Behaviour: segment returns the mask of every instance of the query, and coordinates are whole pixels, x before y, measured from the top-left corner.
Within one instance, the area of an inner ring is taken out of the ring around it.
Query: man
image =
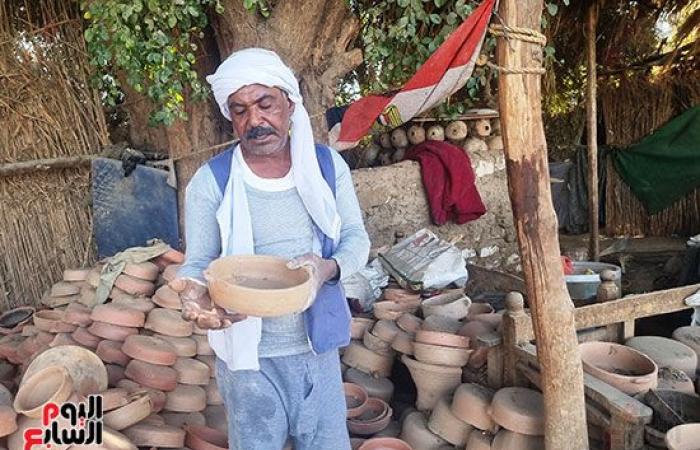
[[[348,167],[336,151],[314,144],[309,117],[302,102],[296,78],[275,53],[261,49],[246,49],[230,55],[208,79],[222,114],[231,121],[240,144],[209,161],[197,171],[187,187],[185,206],[186,260],[172,286],[181,295],[184,317],[209,330],[209,341],[217,356],[217,384],[225,402],[229,427],[229,445],[232,450],[280,450],[289,437],[296,450],[346,450],[350,448],[345,422],[345,403],[337,348],[348,344],[350,313],[339,281],[365,265],[370,247]],[[261,254],[289,258],[289,268],[309,268],[314,286],[310,307],[305,312],[276,318],[251,318],[212,306],[202,273],[214,258],[234,254]]]

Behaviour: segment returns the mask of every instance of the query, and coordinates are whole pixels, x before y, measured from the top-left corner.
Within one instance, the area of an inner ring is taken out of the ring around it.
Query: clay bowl
[[[374,352],[368,349],[362,343],[351,342],[345,351],[342,358],[342,362],[349,366],[357,369],[369,374],[381,377],[386,377],[390,376],[393,365],[394,359],[392,355],[385,355]]]
[[[424,414],[417,411],[413,411],[407,415],[403,421],[400,438],[415,449],[420,450],[425,449],[436,450],[448,445],[447,441],[438,436],[428,429],[427,424],[427,420]]]
[[[179,270],[181,266],[181,264],[171,264],[167,266],[166,266],[162,273],[162,277],[165,282],[168,283],[172,281],[177,278],[177,275]]]
[[[149,261],[141,263],[127,263],[124,268],[123,273],[124,273],[133,277],[148,281],[155,281],[158,276],[160,271],[157,265]]]
[[[120,433],[107,427],[103,427],[103,446],[110,450],[138,450],[137,448],[127,437]]]
[[[495,328],[497,328],[502,324],[503,314],[497,313],[493,313],[475,314],[471,316],[470,321],[477,321],[484,322],[490,325]]]
[[[462,367],[466,365],[473,350],[465,348],[440,346],[422,343],[416,341],[413,345],[414,357],[419,361],[430,364],[447,366]]]
[[[15,411],[29,417],[36,418],[41,417],[43,406],[47,403],[52,402],[60,404],[67,400],[71,395],[73,388],[73,381],[65,368],[61,367],[49,367],[35,373],[23,382],[14,400],[13,404]]]
[[[442,438],[451,444],[457,447],[463,448],[467,441],[469,435],[473,428],[471,425],[465,423],[453,414],[450,407],[452,400],[450,397],[442,397],[436,405],[431,414],[427,425],[428,429]]]
[[[102,338],[94,335],[87,330],[88,329],[83,327],[79,327],[71,334],[71,338],[78,344],[75,345],[80,345],[90,349],[96,349],[99,344],[102,340]]]
[[[397,303],[408,304],[417,307],[420,303],[420,293],[415,293],[411,291],[406,290],[397,288],[386,288],[383,292],[383,300],[387,301],[391,301]]]
[[[495,436],[491,445],[491,450],[540,450],[545,449],[544,438],[540,436],[527,435],[513,432],[502,428]]]
[[[393,356],[393,350],[391,349],[391,345],[392,341],[386,341],[380,338],[373,334],[371,330],[367,329],[363,336],[363,344],[370,350],[383,355],[389,355]]]
[[[192,450],[224,450],[228,449],[228,439],[226,434],[212,428],[206,426],[190,425],[186,425],[184,428],[186,432],[185,446]]]
[[[527,388],[519,387],[508,387],[498,390],[492,400],[489,410],[489,414],[497,424],[506,429],[521,434],[536,436],[540,436],[544,435],[544,401],[541,393]]]
[[[630,395],[656,388],[658,381],[658,367],[650,358],[638,351],[620,344],[605,342],[587,342],[579,345],[584,371]]]
[[[462,292],[458,291],[438,295],[427,299],[422,302],[421,307],[424,317],[428,317],[432,315],[442,315],[456,320],[460,320],[467,316],[472,301]]]
[[[121,347],[121,351],[128,357],[149,363],[159,365],[164,365],[169,366],[174,364],[177,360],[177,355],[174,347],[168,342],[160,338],[153,336],[133,335],[127,337]]]
[[[136,445],[143,448],[169,448],[178,449],[184,447],[185,435],[185,431],[178,428],[166,425],[154,425],[138,423],[124,430],[124,435],[132,441]]]
[[[59,346],[43,352],[30,363],[25,372],[20,387],[31,377],[43,369],[56,366],[63,367],[67,370],[73,382],[74,391],[82,396],[107,390],[108,385],[107,372],[102,361],[92,351],[76,346]]]
[[[349,383],[343,383],[345,395],[347,414],[347,418],[355,418],[361,414],[368,398],[367,391],[359,385],[353,383]]]
[[[449,333],[457,333],[463,325],[461,321],[449,317],[438,315],[431,315],[424,320],[421,326],[421,330],[442,332]]]
[[[392,342],[396,337],[400,331],[395,322],[387,320],[381,320],[377,321],[371,329],[373,334],[379,338],[387,342]]]
[[[39,330],[51,333],[56,333],[63,332],[70,333],[76,330],[76,326],[63,322],[65,312],[56,310],[42,310],[36,312],[33,316],[34,326]]]
[[[90,318],[94,321],[108,322],[112,324],[127,327],[143,327],[145,320],[145,314],[140,311],[119,303],[97,304],[93,309]]]
[[[130,295],[139,296],[151,296],[155,291],[155,286],[152,282],[124,274],[121,274],[115,279],[114,286]]]
[[[169,412],[164,412],[155,416],[150,416],[145,420],[149,420],[154,424],[166,424],[178,428],[182,428],[187,425],[202,426],[206,426],[206,418],[202,413],[198,412],[187,413]]]
[[[94,321],[87,329],[88,332],[93,335],[105,339],[116,341],[124,341],[128,336],[138,334],[139,329],[135,327],[126,327],[106,322]]]
[[[141,421],[151,414],[153,407],[150,396],[144,392],[131,394],[127,399],[127,403],[123,406],[117,408],[104,414],[103,419],[105,425],[115,430],[119,431],[131,426]]]
[[[122,343],[117,341],[103,340],[97,345],[96,354],[103,362],[114,364],[125,367],[129,362],[132,359],[122,351]]]
[[[373,309],[373,313],[376,318],[380,320],[387,320],[396,321],[404,312],[413,312],[417,308],[392,301],[379,301],[374,304]]]
[[[399,317],[396,322],[399,328],[400,328],[408,333],[415,334],[421,327],[423,321],[412,313],[406,312]]]
[[[12,330],[20,325],[29,321],[35,312],[35,308],[31,307],[18,307],[5,312],[0,315],[0,329],[4,329],[8,331]]]
[[[125,372],[126,377],[144,386],[154,389],[165,391],[173,391],[177,386],[177,373],[173,368],[166,366],[153,364],[133,359],[127,366]]]
[[[182,319],[180,312],[175,310],[160,308],[154,308],[148,315],[144,328],[159,334],[176,337],[188,337],[192,335],[193,329],[193,323]]]
[[[419,343],[449,347],[462,348],[469,348],[470,339],[467,337],[455,334],[431,331],[421,330],[416,333],[415,341]]]
[[[374,325],[375,319],[357,317],[353,317],[351,321],[351,339],[362,339],[366,328],[370,328]]]
[[[400,331],[396,336],[392,342],[391,347],[394,350],[400,353],[408,355],[414,355],[414,340],[412,335],[404,331]]]
[[[481,430],[488,431],[495,429],[495,424],[489,413],[489,409],[494,393],[493,389],[474,383],[467,383],[459,386],[456,390],[452,401],[451,410],[454,415],[463,422]]]
[[[206,393],[200,386],[182,384],[178,384],[176,388],[166,394],[166,402],[164,409],[168,411],[179,412],[198,412],[203,410],[207,407],[206,400],[207,400]]]
[[[393,395],[394,389],[393,383],[387,378],[376,378],[359,370],[352,368],[348,368],[344,374],[345,381],[359,385],[367,392],[369,397],[376,397],[388,402],[390,401]]]
[[[64,312],[64,316],[63,320],[67,323],[77,326],[82,327],[87,327],[92,323],[92,319],[90,317],[91,313],[91,309],[79,303],[72,303],[67,306]]]
[[[153,303],[164,308],[175,309],[180,310],[182,305],[181,304],[181,300],[178,293],[171,288],[167,284],[158,289],[155,293],[152,298]]]
[[[365,436],[372,435],[386,428],[391,420],[392,410],[387,403],[380,399],[370,397],[366,402],[361,413],[355,418],[348,419],[347,424],[348,428],[352,433]]]
[[[401,440],[396,438],[386,437],[379,437],[366,440],[359,446],[358,450],[412,450],[414,449],[405,442]]]
[[[691,423],[677,426],[668,431],[666,435],[665,442],[669,450],[698,450],[700,443],[700,423]]]
[[[302,311],[309,306],[309,297],[311,293],[311,274],[306,270],[291,270],[286,267],[287,261],[281,258],[257,255],[239,255],[220,258],[212,262],[204,273],[212,300],[219,306],[232,311],[258,317],[275,317]]]

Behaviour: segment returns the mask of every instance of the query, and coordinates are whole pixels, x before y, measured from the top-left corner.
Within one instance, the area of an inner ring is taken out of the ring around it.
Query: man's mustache
[[[270,127],[257,126],[253,128],[246,132],[245,137],[247,140],[254,139],[270,135],[275,135],[276,133],[274,129]]]

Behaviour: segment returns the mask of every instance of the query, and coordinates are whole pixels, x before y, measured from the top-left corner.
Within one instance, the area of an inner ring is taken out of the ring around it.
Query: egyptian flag
[[[370,131],[375,122],[390,128],[395,128],[416,116],[432,108],[464,86],[472,73],[482,45],[496,0],[484,0],[480,6],[461,24],[420,68],[415,74],[398,92],[391,96],[374,95],[365,97],[351,104],[345,113],[341,123],[335,126],[341,128],[330,131],[331,136],[339,136],[331,144],[339,150],[351,148]]]

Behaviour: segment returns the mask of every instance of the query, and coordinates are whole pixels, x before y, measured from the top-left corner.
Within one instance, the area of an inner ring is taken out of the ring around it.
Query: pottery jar
[[[422,324],[422,320],[413,314],[406,312],[399,317],[396,322],[397,326],[407,333],[414,334],[419,330]]]
[[[218,405],[222,405],[224,402],[220,392],[217,385],[216,378],[210,378],[209,383],[205,386],[205,390],[207,398],[207,406]]]
[[[112,299],[112,303],[122,305],[142,312],[147,315],[156,306],[149,298],[145,297],[133,297],[127,296],[116,299]]]
[[[5,405],[0,405],[0,438],[2,438],[13,433],[17,430],[17,414],[12,407]]]
[[[439,125],[432,125],[427,130],[426,136],[428,140],[443,141],[445,140],[445,135],[444,128]]]
[[[127,263],[124,268],[123,273],[136,278],[143,280],[152,282],[156,280],[160,272],[158,266],[151,262],[147,262],[140,263]]]
[[[14,400],[13,407],[17,412],[29,417],[36,418],[41,417],[44,405],[50,402],[61,404],[69,398],[73,390],[73,381],[66,369],[62,367],[48,367],[37,372],[23,381]]]
[[[407,135],[409,142],[413,145],[417,145],[425,141],[426,137],[426,133],[424,128],[419,125],[412,125],[408,130]]]
[[[143,327],[145,320],[145,315],[143,312],[133,309],[122,304],[114,303],[96,305],[93,309],[90,318],[94,321],[108,322],[108,323],[125,327]]]
[[[451,319],[460,320],[467,316],[471,304],[471,300],[463,292],[459,291],[439,295],[428,298],[422,302],[421,307],[424,317],[428,317],[432,315],[439,315],[451,318]]]
[[[128,294],[135,296],[151,296],[155,291],[155,286],[152,281],[143,280],[123,273],[117,277],[114,282],[114,286],[115,286]]]
[[[658,381],[658,367],[650,358],[633,348],[618,344],[607,342],[587,342],[579,345],[584,371],[630,395],[656,388]]]
[[[185,444],[190,450],[226,450],[229,448],[227,435],[215,429],[206,426],[188,425],[185,428],[187,434]]]
[[[449,123],[445,129],[445,134],[448,140],[455,142],[456,141],[460,141],[466,138],[468,133],[468,128],[465,122],[457,120]]]
[[[490,388],[474,383],[467,383],[459,386],[456,390],[453,397],[451,408],[452,414],[463,422],[481,430],[490,431],[495,429],[495,423],[489,413],[489,407],[495,392]]]
[[[172,345],[178,357],[193,357],[197,355],[197,342],[191,337],[178,337],[168,336],[156,333],[154,333],[153,336],[161,339],[166,341]]]
[[[183,447],[185,442],[185,431],[181,429],[167,425],[158,425],[136,424],[124,430],[124,435],[132,441],[136,445],[141,447],[173,448],[178,449]]]
[[[126,377],[144,386],[163,391],[173,391],[177,386],[177,373],[173,368],[166,366],[152,364],[137,360],[133,360],[127,365],[125,373]]]
[[[367,400],[359,415],[353,418],[349,418],[347,422],[348,429],[354,434],[366,436],[374,434],[384,429],[391,422],[392,410],[387,403],[380,399],[371,397]]]
[[[139,329],[134,327],[126,327],[106,322],[94,321],[86,330],[92,334],[101,338],[117,341],[124,341],[128,336],[138,334]]]
[[[683,371],[694,381],[696,377],[696,371],[698,364],[698,357],[694,350],[688,346],[676,340],[657,336],[637,336],[631,338],[626,341],[625,345],[635,349],[646,355],[651,359],[660,367],[671,367],[679,369]]]
[[[371,330],[367,329],[364,334],[363,339],[363,343],[365,347],[374,352],[380,354],[389,356],[393,356],[394,353],[391,347],[391,341],[385,341],[378,337],[373,334]]]
[[[178,358],[173,367],[177,373],[177,383],[197,385],[205,385],[209,384],[210,378],[210,368],[204,363],[195,359],[187,358]]]
[[[362,412],[368,398],[368,394],[366,390],[359,385],[352,383],[347,383],[343,383],[345,397],[347,414],[347,418],[353,418],[359,416]]]
[[[384,341],[389,342],[393,341],[400,330],[396,324],[396,323],[390,320],[378,320],[371,329],[373,334]]]
[[[344,374],[344,381],[359,385],[367,391],[369,397],[376,397],[388,402],[390,401],[393,395],[394,389],[393,383],[387,377],[377,378],[353,368],[348,368]]]
[[[176,388],[166,394],[166,401],[164,409],[168,411],[181,412],[195,412],[204,410],[207,406],[206,401],[206,392],[201,387],[193,385],[178,384]]]
[[[156,291],[152,298],[153,303],[164,308],[180,310],[182,306],[181,301],[179,294],[167,285],[163,285]]]
[[[156,308],[149,313],[144,327],[145,328],[154,332],[175,337],[187,337],[192,335],[192,323],[183,319],[178,311],[161,308]]]
[[[437,450],[448,444],[445,440],[435,434],[427,428],[427,420],[423,413],[415,411],[406,416],[403,422],[400,439],[406,442],[413,448],[417,450]]]
[[[453,445],[460,447],[465,445],[472,430],[472,426],[462,421],[453,414],[450,408],[452,397],[442,397],[437,403],[431,414],[427,425],[428,429]]]
[[[464,336],[455,334],[432,331],[421,330],[416,333],[415,340],[419,343],[449,347],[460,348],[469,348],[470,339]]]
[[[168,342],[160,338],[153,336],[133,335],[127,337],[123,343],[121,349],[122,352],[131,358],[153,364],[169,366],[174,364],[177,360],[177,355],[174,347]]]
[[[417,341],[413,343],[414,355],[416,360],[430,364],[459,367],[463,367],[467,362],[473,350],[465,348],[451,347],[436,345],[422,343]]]
[[[405,442],[399,439],[394,438],[390,437],[375,437],[365,441],[359,446],[358,450],[413,450],[413,448]]]
[[[183,428],[188,425],[202,426],[206,425],[206,417],[200,412],[190,412],[186,413],[178,412],[170,412],[164,411],[157,417],[162,423],[159,424],[172,426],[178,428]],[[151,424],[156,424],[155,422]]]
[[[417,399],[416,406],[420,411],[433,409],[439,398],[447,394],[456,388],[460,384],[462,372],[461,368],[429,364],[418,361],[404,354],[400,360],[406,365],[410,372],[417,389]]]
[[[96,352],[97,356],[104,362],[118,365],[124,367],[128,364],[131,358],[122,351],[122,343],[117,341],[103,340],[97,345]]]
[[[700,441],[700,423],[690,423],[688,424],[678,425],[667,432],[665,442],[669,450],[696,450]]]
[[[391,348],[396,351],[403,354],[410,355],[414,355],[414,336],[402,330],[400,330],[397,334],[392,343]]]
[[[375,321],[369,318],[353,317],[351,321],[351,339],[355,339],[358,340],[363,338],[364,333],[365,329],[372,327]]]
[[[384,377],[388,377],[391,373],[394,359],[393,356],[382,355],[374,352],[368,349],[363,345],[359,343],[351,342],[343,354],[342,361],[349,366],[373,375]]]

